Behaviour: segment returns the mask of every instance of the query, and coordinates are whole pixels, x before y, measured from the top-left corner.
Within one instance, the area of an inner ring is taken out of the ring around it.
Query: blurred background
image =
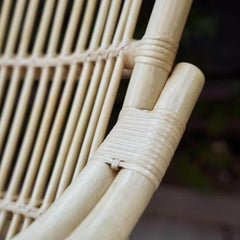
[[[199,67],[204,73],[206,77],[206,83],[199,100],[192,115],[182,140],[159,189],[132,235],[132,239],[165,240],[240,240],[240,63],[239,59],[240,49],[240,19],[239,15],[240,5],[239,1],[209,0],[196,0],[193,4],[180,45],[178,54],[175,62],[189,62]],[[154,1],[144,1],[135,37],[140,39],[145,29],[146,23],[152,8]]]

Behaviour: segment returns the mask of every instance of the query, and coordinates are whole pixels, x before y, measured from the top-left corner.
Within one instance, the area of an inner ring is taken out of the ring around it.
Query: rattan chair
[[[185,22],[191,5],[191,0],[156,0],[144,37],[137,41],[132,39],[142,0],[74,0],[70,1],[66,0],[4,0],[1,4],[0,27],[0,86],[1,112],[0,135],[1,166],[0,171],[0,236],[22,240],[33,239],[44,239],[123,240],[128,237],[160,182],[178,145],[191,112],[203,86],[204,78],[199,69],[187,63],[178,64],[169,77]],[[105,138],[106,131],[121,79],[131,77],[123,106],[116,124],[109,135]]]

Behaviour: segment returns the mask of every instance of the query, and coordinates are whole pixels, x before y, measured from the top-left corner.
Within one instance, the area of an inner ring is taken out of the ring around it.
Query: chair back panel
[[[0,129],[0,149],[1,155],[0,178],[0,232],[9,238],[26,227],[61,194],[82,169],[91,155],[103,140],[124,68],[124,60],[121,51],[127,42],[132,39],[141,3],[141,0],[127,0],[123,1],[115,0],[30,0],[5,0],[0,4],[0,112],[1,116]]]

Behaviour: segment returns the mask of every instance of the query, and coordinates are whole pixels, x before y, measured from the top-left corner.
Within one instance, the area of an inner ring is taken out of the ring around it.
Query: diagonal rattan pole
[[[2,115],[1,124],[0,129],[1,127],[1,135],[0,144],[4,140],[7,129],[13,109],[14,100],[16,97],[18,86],[18,82],[19,74],[21,70],[19,67],[15,67],[9,90]],[[15,132],[12,131],[17,129],[12,129],[11,131],[2,160],[0,170],[0,176],[1,180],[0,185],[0,191],[3,191],[6,179],[7,179],[9,172],[14,151],[14,144],[16,144],[15,139]],[[21,56],[25,55],[27,50],[30,39],[26,36],[32,35],[31,34],[33,22],[29,20],[35,17],[36,11],[37,2],[33,1],[29,6],[21,37],[22,40],[18,51],[18,55]],[[12,31],[17,31],[18,26],[17,21],[22,16],[24,7],[20,5],[26,2],[20,1],[18,2],[20,6],[17,5],[21,10],[19,13],[16,9],[16,14],[13,23],[14,24],[16,23]],[[15,44],[15,41],[10,38],[14,37],[13,33],[10,37],[9,42],[6,48],[6,53],[11,53],[12,48]],[[0,229],[1,229],[5,220],[6,216],[6,212],[2,212],[0,219]],[[19,121],[17,119],[15,122]]]
[[[118,64],[116,66],[115,73],[113,74],[113,78],[115,78],[120,79],[121,77],[121,76],[123,69],[123,62],[121,58],[118,62]],[[121,37],[118,35],[122,34],[123,30],[120,30],[116,38],[115,36],[115,39],[117,39]],[[123,23],[120,25],[122,29],[123,27],[124,29],[124,25]],[[95,194],[99,194],[93,189],[91,191],[95,192]],[[82,201],[85,202],[86,202],[86,198],[85,200],[84,196]],[[54,231],[54,228],[50,228],[52,229],[51,232]],[[104,183],[106,182],[102,183],[102,184],[106,184],[108,182]],[[91,207],[93,203],[90,203],[90,205]],[[95,199],[93,199],[93,202],[95,202]],[[128,29],[125,30],[128,31]],[[101,183],[101,182],[102,181],[98,182]],[[48,233],[49,235],[49,230]],[[101,166],[100,167],[101,169]],[[80,216],[81,218],[81,215]]]
[[[104,116],[109,116],[110,119],[110,113],[112,110],[114,102],[113,100],[115,99],[120,81],[120,79],[113,78],[109,86],[109,88],[105,99],[104,102],[103,108],[100,115],[99,120],[93,140],[89,156],[90,159],[90,157],[101,143],[104,138],[109,119],[105,119],[107,118]],[[140,11],[141,1],[137,0],[136,0],[134,1],[133,1],[130,9],[128,21],[126,23],[125,30],[123,34],[123,41],[127,41],[127,40],[131,39],[134,31],[137,20],[139,9]]]
[[[100,13],[102,13],[98,15],[100,21],[97,20],[97,24],[93,33],[92,39],[90,43],[90,49],[94,47],[95,43],[97,45],[99,40],[100,40],[102,33],[106,16],[106,6],[109,5],[110,0],[104,0],[102,4],[102,9],[100,6]],[[42,183],[42,180],[44,176],[42,177],[40,176],[37,180],[37,182],[34,187],[36,189],[33,193],[33,197],[32,195],[30,204],[33,205],[31,204],[35,205],[36,203],[36,201],[39,196],[41,192],[41,189],[37,188],[36,185]],[[28,217],[24,222],[24,228],[30,224],[31,221]],[[54,90],[54,87],[53,88]]]
[[[91,145],[99,118],[103,104],[106,94],[110,79],[112,74],[111,72],[113,69],[113,59],[109,59],[109,60],[106,64],[110,64],[110,67],[106,67],[106,72],[104,72],[103,77],[101,81],[98,94],[96,98],[91,116],[81,149],[78,159],[76,167],[74,172],[75,176],[80,172],[85,165],[89,154]],[[119,44],[122,38],[124,27],[126,23],[128,16],[132,0],[128,0],[130,1],[125,1],[120,18],[113,40],[113,45],[118,44]]]
[[[84,136],[86,127],[87,129],[89,119],[97,91],[99,83],[100,82],[104,81],[104,74],[102,77],[101,75],[103,71],[103,66],[104,62],[99,60],[96,64],[96,71],[101,65],[101,74],[93,72],[93,77],[90,84],[89,88],[83,108],[77,125],[69,152],[64,169],[57,193],[57,197],[62,193],[69,184],[71,180],[73,172],[74,172],[74,168]],[[102,39],[100,47],[105,47],[109,45],[112,38],[113,33],[117,18],[120,7],[121,1],[113,1],[110,7],[107,17],[106,25],[104,30]],[[107,71],[110,66],[107,63],[104,68]]]
[[[49,194],[48,192],[48,196],[46,200],[44,200],[44,204],[49,204]],[[96,76],[99,77],[101,72],[101,69],[95,71],[96,72]],[[39,198],[41,193],[38,187],[38,192],[36,193],[40,195],[39,196],[35,196]],[[79,95],[83,97],[84,93],[83,89],[81,88],[82,93]],[[92,85],[94,82],[94,76],[93,78],[90,85]],[[88,23],[89,19],[90,18],[86,18],[87,21],[83,23]],[[90,97],[94,97],[94,96],[90,91]],[[92,1],[91,4],[92,4],[91,7],[94,7],[93,3],[96,3]],[[49,157],[48,156],[46,160],[49,161]],[[55,177],[54,179],[52,178],[54,181],[56,181]],[[44,171],[45,174],[46,170],[46,168]],[[82,39],[79,39],[79,41],[81,40],[82,42]],[[54,138],[55,136],[57,134],[54,134]],[[68,94],[68,91],[65,93]],[[61,106],[58,108],[61,109]],[[59,158],[56,160],[59,161]],[[91,9],[89,8],[88,8],[89,10]],[[61,99],[64,100],[64,99],[65,98]],[[62,102],[65,103],[65,101]],[[67,132],[66,132],[67,134],[69,133]],[[77,49],[80,50],[82,49]],[[79,101],[78,104],[80,103]],[[57,121],[56,119],[55,122]],[[98,71],[100,70],[100,72]],[[87,79],[89,79],[88,77]],[[90,29],[90,26],[89,27]],[[97,67],[96,68],[97,70]],[[74,81],[74,78],[73,79]],[[90,88],[91,90],[91,87]]]
[[[89,80],[91,75],[92,69],[92,62],[88,62],[84,64],[80,78],[77,92],[75,95],[74,102],[70,112],[70,115],[68,119],[67,124],[63,137],[59,150],[54,168],[49,183],[46,194],[43,200],[42,209],[46,209],[53,200],[54,200],[57,188],[59,182],[66,158],[67,153],[71,143],[72,138],[75,128],[77,120],[79,116],[86,91]],[[96,5],[96,0],[88,1],[85,11],[84,17],[76,46],[76,51],[83,51],[86,46],[86,43],[90,30]]]
[[[54,29],[53,27],[52,37],[48,48],[50,53],[52,52],[52,53],[56,52],[57,43],[56,38],[57,34],[60,30],[61,22],[59,24],[58,23]],[[62,8],[64,11],[64,3],[62,0],[59,5],[58,18],[57,16],[56,22],[59,22],[59,16],[61,20],[62,16]],[[31,170],[37,166],[33,166],[34,164],[33,162],[32,165],[29,167],[33,167],[28,171],[28,177],[27,182],[25,179],[25,184],[26,182],[28,183],[24,185],[26,185],[33,183],[29,180],[31,180]],[[26,191],[26,188],[28,187],[25,186],[25,190],[24,188],[20,195],[20,200],[21,202],[21,198],[23,202],[25,200],[24,195],[25,192],[25,195],[27,190],[30,191],[29,187]],[[32,115],[31,118],[32,118],[32,122],[34,122],[33,118],[36,117]],[[38,105],[37,103],[35,106],[35,114],[36,112],[36,108]],[[45,93],[39,93],[38,96],[44,94],[45,96]],[[43,36],[44,35],[40,35],[39,41]],[[43,75],[47,76],[48,75],[43,73]],[[16,216],[18,219],[19,222],[19,216]],[[48,79],[45,79],[45,83],[47,80]],[[38,110],[41,112],[41,109]],[[31,130],[29,129],[30,131],[27,132],[31,132]],[[44,83],[44,79],[42,79],[43,81]],[[23,156],[26,157],[26,156],[27,155]],[[50,13],[51,15],[51,12]],[[40,91],[40,88],[39,89]],[[30,121],[31,123],[31,120]],[[26,158],[25,159],[26,161]]]
[[[142,56],[136,57],[136,62],[127,95],[124,103],[126,107],[136,107],[151,110],[156,102],[167,79],[170,69],[167,71],[161,67],[165,65],[160,62],[156,64],[156,61],[151,59],[151,55],[145,54]],[[180,2],[175,0],[165,1],[158,0],[155,5],[144,39],[169,39],[171,44],[171,42],[178,43],[192,1],[185,0]],[[78,229],[73,236],[73,239],[76,235],[82,236],[79,238],[87,239],[91,234],[88,230],[94,225],[89,225],[89,228],[86,227],[84,231],[80,234]],[[94,211],[90,214],[88,219],[97,218],[96,212],[103,217],[111,215],[109,211],[104,215],[98,207],[95,213]],[[96,226],[100,226],[100,222],[104,222],[104,218],[99,218],[100,221],[94,221],[96,229],[102,229],[97,227]],[[129,228],[126,227],[127,230],[123,232],[127,236],[132,226],[132,222],[129,223]],[[120,178],[124,183],[125,180],[130,178],[123,173]],[[103,234],[98,236],[106,239],[113,239],[112,235],[104,237]],[[113,228],[113,234],[116,234],[116,228]],[[109,195],[105,198],[112,198]],[[147,195],[149,192],[149,188],[146,197],[152,194]],[[94,230],[91,231],[95,236]],[[80,225],[79,229],[83,230]],[[106,231],[111,234],[111,231]],[[87,219],[86,224],[89,223]],[[147,198],[143,199],[147,201]],[[84,222],[84,226],[86,226]]]
[[[85,87],[85,83],[87,79],[89,82],[89,78],[80,80],[80,83],[77,88],[74,101],[72,107],[68,123],[66,130],[66,134],[65,137],[71,141],[76,131],[75,128],[77,124],[81,117],[83,124],[87,119],[87,115],[90,110],[94,95],[93,95],[96,90],[96,84],[98,84],[100,75],[98,75],[102,73],[98,67],[102,68],[102,62],[98,62],[96,65],[93,73],[93,77],[91,81],[87,95],[88,100],[85,100],[82,108],[80,104],[81,104],[83,99],[79,102],[79,96],[82,96],[85,92],[82,87],[82,82]],[[106,0],[101,2],[95,25],[90,44],[89,49],[96,49],[99,45],[103,32],[108,10],[110,4],[110,0]],[[65,186],[65,183],[69,177],[65,175],[68,175],[70,169],[68,169],[69,165],[72,170],[72,165],[76,158],[76,153],[77,149],[73,147],[74,146],[69,144],[67,151],[68,151],[68,155],[65,151],[66,156],[66,160],[60,183],[60,187],[58,187],[57,198],[62,192],[62,188],[61,186]],[[89,68],[89,63],[87,62],[83,67]],[[67,130],[71,127],[70,131],[71,135],[67,135],[68,131]],[[75,144],[82,135],[82,132],[81,136],[75,140]],[[79,114],[81,109],[81,115]],[[75,159],[73,158],[75,153]],[[74,125],[74,129],[72,128]]]
[[[129,235],[151,198],[155,190],[154,186],[150,180],[136,171],[126,169],[122,169],[118,174],[111,186],[93,210],[74,232],[67,238],[68,240],[75,239],[90,239],[99,240],[104,239],[108,240],[115,239],[117,240],[124,239]],[[204,77],[199,69],[189,64],[184,63],[177,66],[164,88],[157,103],[154,108],[153,113],[162,110],[172,112],[178,115],[182,123],[186,124],[201,91],[204,83]],[[155,142],[155,147],[159,147],[159,143]],[[125,138],[120,141],[124,142]],[[155,131],[153,134],[157,134]],[[148,158],[148,156],[143,157]]]
[[[10,12],[10,11],[12,4],[13,1],[11,0],[5,0],[3,3],[1,10],[0,19],[0,54],[2,54],[2,49],[3,45],[4,37],[6,33],[7,24]]]
[[[31,201],[36,202],[40,197],[45,187],[45,182],[47,178],[50,169],[57,143],[58,143],[58,139],[61,133],[62,126],[66,117],[68,107],[75,84],[75,76],[79,67],[75,64],[70,68],[66,83],[57,112],[55,118],[48,140],[42,159],[41,164],[37,177],[33,192],[31,198],[30,204],[32,203]],[[69,23],[68,28],[66,33],[65,44],[67,43],[69,47],[71,46],[76,29],[80,13],[82,9],[83,3],[82,1],[75,1],[75,4],[73,5],[73,9]]]
[[[50,208],[45,214],[43,218],[40,218],[37,222],[32,224],[22,235],[19,235],[19,238],[23,237],[25,239],[30,236],[32,231],[37,227],[38,228],[39,220],[42,227],[43,227],[42,231],[40,230],[41,234],[40,238],[44,236],[44,238],[54,236],[57,238],[61,236],[62,237],[71,231],[77,223],[79,223],[88,212],[94,205],[102,195],[109,185],[113,178],[115,174],[104,164],[100,163],[96,163],[89,167],[90,163],[88,166],[79,177],[78,180],[76,192],[71,189],[71,187],[65,192],[61,198],[61,201],[57,201],[54,205],[56,206]],[[116,64],[112,77],[114,79],[120,80],[123,69],[123,59],[119,57]],[[53,212],[62,215],[62,213],[67,218],[60,218],[60,219],[52,214]],[[128,15],[129,19],[133,20],[133,25],[135,25],[134,21],[136,18],[135,14],[133,15]],[[124,29],[127,33],[131,33],[132,26],[128,24],[129,28]],[[77,219],[75,213],[80,207],[82,211],[78,214]],[[91,186],[86,188],[84,187],[86,183],[90,183]],[[59,208],[65,212],[55,210]],[[121,29],[119,34],[124,33]],[[62,220],[61,222],[55,220],[55,219]],[[80,193],[81,198],[77,197]],[[133,4],[136,4],[136,1],[133,1]],[[59,236],[56,235],[56,229]],[[124,27],[124,24],[119,25]],[[71,204],[68,204],[70,200]],[[119,37],[121,36],[117,36],[116,39]],[[50,217],[55,216],[54,218]]]
[[[86,164],[91,145],[92,140],[95,132],[96,127],[102,107],[103,103],[106,93],[109,82],[113,73],[113,70],[115,66],[115,59],[111,58],[107,60],[105,69],[104,70],[102,78],[100,82],[99,90],[98,91],[91,115],[86,131],[81,148],[74,171],[72,169],[70,177],[71,175],[72,177],[72,172],[77,173],[79,173],[83,168]],[[65,181],[65,185],[62,189],[66,188],[68,182],[69,183],[71,179],[69,176],[68,181]]]
[[[7,178],[13,157],[15,152],[15,148],[17,144],[18,138],[20,134],[21,128],[24,118],[30,93],[34,75],[35,69],[31,67],[27,72],[26,75],[21,93],[20,99],[19,99],[16,112],[11,127],[10,133],[8,137],[7,142],[2,160],[2,163],[0,173],[1,181],[0,186],[0,190],[2,190],[5,183],[5,179]],[[31,22],[31,25],[27,24],[25,25],[30,31],[28,31],[24,34],[28,34],[31,36],[31,29],[32,29],[34,21],[30,21],[35,18],[36,12],[37,12],[38,0],[34,1],[32,1],[28,8],[28,11],[26,19],[26,23]],[[15,85],[14,80],[11,84],[10,88]],[[10,108],[11,110],[11,106],[12,105],[8,106],[7,101],[5,106]],[[26,46],[21,48],[27,49],[27,43],[30,41],[27,41]],[[25,38],[27,37],[23,35]],[[3,121],[5,120],[4,118]]]
[[[0,151],[2,151],[2,146],[4,141],[6,137],[8,127],[13,109],[13,107],[17,93],[19,82],[19,78],[21,74],[21,68],[15,67],[13,71],[11,82],[2,112],[0,126]],[[14,49],[16,46],[17,36],[19,32],[20,28],[20,24],[24,11],[24,7],[27,0],[19,0],[16,5],[14,14],[6,47],[5,54],[6,56],[10,56],[14,54]],[[21,36],[21,44],[18,50],[18,56],[24,56],[26,53],[26,43],[28,43],[29,39],[25,37],[30,32],[30,28],[25,27]],[[7,77],[8,69],[5,67],[3,67],[1,76],[0,93],[0,101],[3,95],[5,83]],[[26,25],[30,25],[32,23],[26,23]]]
[[[35,112],[34,110],[30,119],[25,137],[17,162],[14,172],[9,185],[7,193],[5,198],[10,199],[15,195],[19,187],[22,177],[26,164],[27,159],[29,154],[34,136],[33,132],[34,128],[34,124],[39,117],[40,109],[35,107]],[[46,39],[48,26],[49,26],[54,5],[54,1],[50,1],[45,5],[44,12],[42,18],[43,20],[39,28],[35,45],[33,50],[33,54],[38,55],[41,53],[45,39]],[[10,238],[17,230],[20,219],[19,215],[14,214],[13,219],[9,228],[7,238]],[[20,111],[18,110],[19,113],[22,113],[22,107],[26,106],[26,103],[22,103],[23,101],[27,101],[26,99],[31,89],[31,85],[35,78],[30,78],[28,84],[24,85],[25,92],[29,90],[29,92],[23,94],[22,101],[20,104]],[[47,79],[47,73],[43,73],[40,83],[39,91],[43,90],[41,86]],[[39,102],[38,97],[37,97],[35,102]],[[46,93],[46,89],[42,92]],[[19,120],[19,115],[16,119]]]
[[[80,209],[76,206],[81,206],[84,210],[83,215],[92,208],[94,204],[98,201],[98,197],[102,195],[107,189],[109,185],[108,185],[114,178],[114,174],[109,176],[109,167],[101,163],[90,162],[84,169],[80,175],[70,187],[65,195],[51,207],[45,216],[49,218],[51,213],[55,212],[55,207],[58,209],[64,207],[64,211],[68,212],[70,214],[63,214],[70,216],[76,209]],[[168,36],[172,37],[172,33],[176,34],[174,38],[177,42],[180,37],[187,15],[188,10],[191,2],[177,2],[174,0],[172,0],[169,5],[169,2],[163,1],[165,4],[159,6],[155,7],[155,13],[157,10],[158,22],[154,22],[154,26],[160,26],[164,23],[168,25],[164,30],[168,27],[168,32],[161,32],[161,29],[155,32],[156,36],[165,34],[164,37],[167,38]],[[80,199],[77,197],[81,191],[81,195],[84,191],[84,196],[81,198],[82,202],[78,205],[74,201],[74,199]],[[168,10],[172,8],[174,4],[175,8],[174,13],[179,13],[175,15],[177,16],[167,15]],[[156,99],[154,95],[155,100],[147,101],[148,106],[145,108],[151,109],[156,101]],[[175,21],[179,23],[178,27],[180,30],[176,31],[171,26]],[[155,73],[151,76],[150,81],[153,77],[153,83],[158,76],[156,73],[160,73],[157,69]],[[166,81],[167,73],[165,73],[159,81]],[[90,184],[92,178],[98,182],[98,185]],[[159,96],[163,82],[158,89],[157,97]],[[151,98],[150,92],[147,90],[148,98]],[[142,85],[145,86],[145,78],[143,78]],[[95,174],[95,169],[97,169],[98,175]],[[32,231],[30,226],[28,234]],[[150,25],[153,25],[153,21],[150,21]],[[147,87],[152,88],[153,84]],[[76,192],[73,190],[76,185]],[[142,73],[144,73],[143,69],[148,70],[145,68],[143,68]],[[134,71],[139,70],[137,67]],[[87,181],[88,185],[84,186]],[[141,58],[135,60],[142,60]],[[71,207],[69,204],[71,200]],[[148,37],[146,33],[145,37]],[[44,217],[41,218],[46,220]],[[160,12],[161,13],[160,17],[159,16]],[[147,59],[149,62],[149,57]],[[146,32],[149,33],[149,30]],[[34,226],[31,227],[34,229]],[[149,64],[145,64],[148,66]],[[138,85],[142,83],[140,82]],[[145,98],[143,102],[144,104]],[[67,197],[67,193],[69,194]]]
[[[25,0],[17,1],[16,5],[12,20],[12,22],[9,33],[7,38],[5,50],[4,48],[3,52],[4,56],[9,56],[13,55],[14,49],[16,45],[17,39],[17,35],[19,31],[20,27],[21,19],[23,14],[25,2]],[[5,0],[2,7],[1,17],[0,22],[1,22],[0,31],[1,38],[0,51],[1,51],[6,24],[6,23],[10,9],[11,0]],[[2,100],[3,95],[9,70],[9,68],[5,66],[1,69],[0,78],[0,103]],[[0,137],[0,147],[1,145],[1,139]]]
[[[55,71],[54,77],[51,89],[46,108],[45,108],[39,132],[34,148],[29,169],[24,183],[22,193],[20,197],[20,201],[24,199],[33,189],[33,194],[36,194],[36,190],[38,185],[42,183],[40,182],[42,172],[38,170],[41,158],[44,152],[45,145],[50,128],[53,118],[57,103],[57,100],[61,90],[62,80],[64,68],[63,66],[58,66]],[[70,19],[65,36],[61,50],[60,54],[64,55],[69,54],[72,46],[73,41],[73,37],[69,37],[69,34],[74,34],[77,24],[77,19],[71,18]],[[67,5],[67,1],[63,0],[58,2],[58,6],[55,19],[55,24],[58,33],[60,33]],[[50,42],[48,47],[57,46],[58,42],[54,39],[56,38],[53,34]],[[31,222],[31,218],[25,218],[23,225],[23,229],[28,226]],[[35,197],[31,197],[30,202],[36,204],[34,201]],[[82,8],[76,8],[72,11],[78,11]],[[35,185],[34,184],[35,177],[37,177],[37,181]],[[41,189],[38,190],[41,191]]]

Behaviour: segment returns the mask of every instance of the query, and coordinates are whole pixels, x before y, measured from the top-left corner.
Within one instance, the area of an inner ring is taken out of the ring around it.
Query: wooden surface
[[[182,134],[182,130],[170,125],[165,135],[158,137],[169,143],[166,148],[162,147],[163,162],[160,154],[150,161],[161,161],[160,170],[163,174],[157,177],[157,184],[152,185],[146,176],[138,173],[135,168],[122,170],[118,173],[111,163],[112,168],[96,155],[94,160],[94,153],[103,140],[127,57],[135,64],[124,105],[126,109],[130,107],[139,109],[168,112],[184,128],[202,88],[204,80],[202,73],[192,65],[184,63],[177,65],[170,78],[168,79],[191,4],[191,0],[157,0],[144,37],[129,51],[124,52],[132,37],[141,3],[139,0],[125,1],[122,9],[119,1],[102,0],[99,6],[96,23],[93,28],[92,23],[96,1],[92,0],[85,6],[85,14],[82,20],[82,27],[77,36],[77,20],[83,8],[82,1],[75,0],[59,55],[70,56],[74,38],[77,38],[75,49],[76,53],[86,51],[86,61],[76,62],[66,67],[61,57],[57,66],[42,66],[40,85],[30,118],[20,155],[16,160],[16,165],[13,175],[10,167],[14,160],[14,151],[20,138],[33,84],[36,67],[28,62],[25,78],[9,135],[7,133],[10,117],[14,111],[14,102],[18,97],[19,81],[23,65],[14,66],[13,74],[3,111],[2,140],[6,141],[0,173],[1,180],[0,189],[5,199],[1,201],[2,211],[0,217],[0,225],[5,226],[9,215],[8,209],[13,215],[7,233],[7,240],[21,229],[22,233],[13,239],[32,239],[33,233],[36,239],[63,239],[71,233],[68,239],[117,239],[126,239],[142,213],[165,172]],[[57,54],[64,14],[67,9],[67,0],[57,1],[56,15],[53,14],[53,1],[48,1],[44,10],[44,21],[41,21],[37,40],[34,45],[32,54],[37,57],[41,55],[43,44],[46,38],[51,16],[55,16],[46,55],[52,58]],[[25,57],[33,27],[32,18],[36,17],[38,0],[29,2],[18,57]],[[88,58],[87,50],[96,51],[100,48],[106,48],[113,45],[112,51],[116,53],[116,45],[122,46],[117,55],[105,54],[94,59]],[[47,94],[47,83],[51,67],[55,68],[50,92],[44,108],[44,99]],[[36,221],[29,227],[34,218],[46,210],[56,198],[55,203]],[[3,60],[4,75],[1,79],[6,80],[8,68]],[[21,19],[23,8],[18,8],[15,15]],[[152,144],[152,153],[159,147],[156,141]],[[80,74],[77,88],[75,90],[76,78],[80,68]],[[93,29],[88,47],[87,40],[92,26]],[[67,68],[67,81],[63,80],[64,72]],[[12,176],[9,186],[6,192],[7,180]],[[12,204],[13,198],[17,198],[17,204]],[[3,209],[8,202],[12,207]],[[19,193],[21,180],[24,185]],[[20,29],[16,22],[13,28]],[[12,42],[11,52],[16,42]],[[24,4],[24,0],[19,0],[18,3]],[[5,56],[11,57],[7,50]],[[72,181],[71,187],[64,191]],[[9,8],[5,0],[5,9]],[[25,178],[24,173],[29,163]],[[5,24],[1,30],[5,32]],[[148,161],[148,153],[144,158]],[[0,89],[4,89],[5,82]]]

